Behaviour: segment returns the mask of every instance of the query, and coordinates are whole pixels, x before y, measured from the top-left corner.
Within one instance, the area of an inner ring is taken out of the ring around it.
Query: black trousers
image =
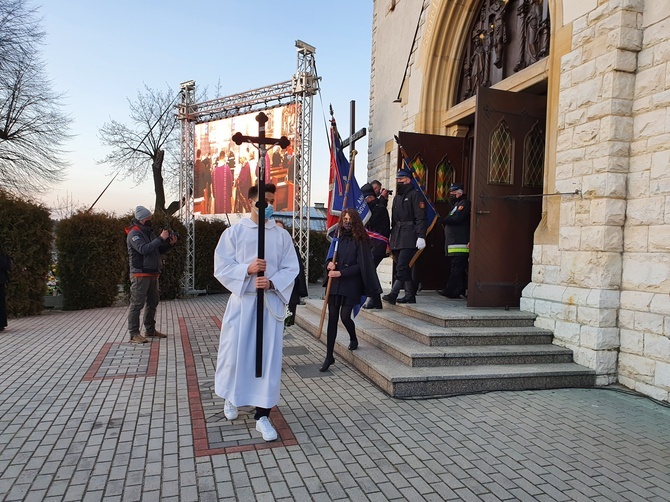
[[[396,259],[395,279],[401,281],[412,281],[413,279],[411,270],[409,264],[416,251],[416,248],[405,249],[393,250],[393,253]]]
[[[465,295],[467,288],[466,272],[467,268],[469,255],[465,253],[461,254],[456,254],[449,256],[450,264],[450,273],[447,284],[445,288],[445,292],[447,297],[457,298],[461,295]]]
[[[269,417],[269,416],[271,409],[266,408],[256,407],[256,411],[254,417],[255,420],[259,420],[262,417]]]
[[[7,320],[6,297],[6,284],[0,284],[0,329],[4,329],[8,325]]]

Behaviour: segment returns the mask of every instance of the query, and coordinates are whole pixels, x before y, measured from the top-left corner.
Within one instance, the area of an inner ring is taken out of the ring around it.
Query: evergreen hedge
[[[326,259],[330,243],[324,233],[315,231],[309,231],[309,261],[308,282],[315,283],[324,277],[326,269]]]
[[[125,232],[118,219],[105,213],[92,213],[81,211],[58,223],[56,229],[56,247],[58,255],[57,273],[60,279],[60,287],[63,294],[64,310],[74,310],[112,306],[118,295],[118,287],[121,282],[126,260],[125,243]]]
[[[129,293],[129,271],[125,229],[129,227],[133,217],[132,212],[119,218],[103,213],[80,212],[56,224],[55,249],[57,253],[57,271],[64,300],[64,309],[71,310],[112,306],[119,297],[119,284]],[[12,316],[35,315],[43,310],[47,273],[52,263],[53,227],[47,207],[22,201],[0,191],[0,236],[7,253],[15,260],[8,289],[8,313]],[[222,220],[207,221],[197,220],[195,224],[195,288],[209,292],[226,291],[213,275],[213,255],[220,236],[227,226]],[[187,236],[186,227],[176,218],[157,213],[153,219],[154,231],[158,236],[167,223],[170,229],[179,234],[179,240],[171,252],[166,255],[160,283],[162,299],[174,299],[180,294],[185,267]],[[310,232],[310,282],[317,282],[325,274],[325,259],[329,244],[323,233]]]
[[[7,314],[13,317],[34,315],[40,313],[43,309],[46,286],[46,276],[52,260],[51,247],[53,236],[49,211],[45,206],[21,200],[0,190],[0,238],[7,254],[12,257],[13,263],[7,290]]]
[[[223,221],[219,220],[204,221],[202,220],[195,220],[195,288],[198,290],[205,290],[209,292],[222,292],[226,290],[214,276],[214,251],[221,235],[227,226]]]

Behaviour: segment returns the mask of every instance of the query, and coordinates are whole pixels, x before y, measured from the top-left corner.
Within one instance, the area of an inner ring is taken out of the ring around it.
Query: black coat
[[[343,233],[340,237],[336,259],[336,270],[341,271],[341,277],[332,279],[330,295],[339,295],[359,300],[361,296],[372,296],[381,294],[382,290],[376,273],[368,243],[363,241],[356,242],[352,235]],[[325,286],[328,279],[326,276]]]
[[[382,235],[387,238],[390,236],[390,222],[388,210],[385,205],[381,204],[378,199],[368,204],[371,212],[371,216],[366,225],[366,228],[371,231]],[[382,258],[386,255],[387,243],[378,239],[370,238],[370,246],[374,257]]]
[[[425,207],[425,202],[417,189],[413,189],[410,184],[410,189],[403,194],[398,192],[393,199],[390,244],[392,250],[415,248],[417,238],[425,238],[427,229],[427,219]]]
[[[9,255],[5,254],[0,250],[0,284],[9,284],[9,274],[11,270],[12,264],[12,259]]]
[[[448,255],[448,246],[453,245],[467,245],[470,241],[470,227],[471,205],[472,204],[463,196],[456,200],[451,212],[441,221],[445,228],[445,251]]]
[[[309,295],[308,290],[305,272],[304,264],[297,247],[295,249],[298,259],[300,272],[296,278],[289,302],[289,305],[298,305],[301,297],[305,297]]]

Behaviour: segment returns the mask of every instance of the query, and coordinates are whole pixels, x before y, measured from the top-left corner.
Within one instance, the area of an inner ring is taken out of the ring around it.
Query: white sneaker
[[[278,435],[275,429],[267,417],[261,417],[256,423],[256,430],[261,433],[264,440],[267,441],[273,441],[277,439]]]
[[[226,400],[225,399],[224,408],[224,413],[225,417],[229,420],[235,420],[238,416],[238,408],[231,403],[230,401]]]

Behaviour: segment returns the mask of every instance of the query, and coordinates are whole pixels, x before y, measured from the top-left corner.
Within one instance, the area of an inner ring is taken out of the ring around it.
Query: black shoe
[[[332,355],[329,359],[327,356],[319,370],[320,372],[324,372],[328,370],[331,364],[332,364],[336,361]]]
[[[411,295],[413,296],[405,296],[396,300],[396,303],[401,304],[415,304],[416,300],[415,296]]]
[[[357,349],[358,347],[358,341],[357,339],[353,339],[352,341],[351,339],[349,346],[348,345],[348,350],[352,351]]]
[[[383,307],[381,303],[381,301],[377,302],[372,301],[368,301],[361,307],[364,309],[383,309]]]
[[[397,295],[389,294],[382,296],[382,300],[383,300],[393,305],[397,304],[396,303]]]

